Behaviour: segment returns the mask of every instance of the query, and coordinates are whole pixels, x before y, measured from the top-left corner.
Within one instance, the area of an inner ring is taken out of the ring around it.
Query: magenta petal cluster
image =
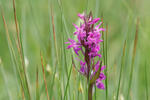
[[[104,84],[103,85],[102,80],[105,80],[106,78],[106,77],[102,71],[106,68],[106,66],[102,66],[101,69],[99,77],[96,81],[96,86],[101,89],[105,89]],[[100,67],[99,63],[100,65],[99,60],[95,66],[95,71],[91,76],[91,77],[94,76]]]
[[[82,14],[78,14],[78,16],[82,21],[83,19],[83,23],[80,23],[80,26],[78,26],[75,24],[73,24],[76,29],[76,32],[75,30],[74,34],[77,38],[77,41],[70,39],[68,39],[68,42],[65,42],[69,44],[67,48],[69,48],[67,49],[73,48],[73,49],[77,56],[79,56],[79,51],[84,57],[84,61],[80,60],[80,64],[81,68],[80,69],[80,73],[88,77],[92,78],[98,70],[100,67],[100,62],[98,61],[94,61],[94,58],[97,57],[101,58],[103,56],[100,53],[100,43],[104,41],[102,40],[101,39],[101,31],[106,31],[102,28],[100,28],[100,26],[102,23],[103,22],[98,23],[100,20],[100,18],[97,18],[93,19],[93,17],[91,13],[88,15]],[[102,72],[105,68],[105,66],[103,66],[102,65],[101,70],[99,77],[95,82],[97,87],[101,89],[103,89],[105,88],[103,82],[102,84],[102,80],[105,80],[106,77],[105,76]],[[99,23],[96,25],[94,24]],[[93,65],[95,66],[90,66]]]

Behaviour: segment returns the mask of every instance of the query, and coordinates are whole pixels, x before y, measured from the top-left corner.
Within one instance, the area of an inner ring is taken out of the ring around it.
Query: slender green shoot
[[[40,100],[39,91],[39,73],[38,68],[37,66],[36,75],[36,100]]]
[[[0,61],[0,70],[2,74],[4,81],[6,89],[8,94],[9,100],[12,100],[12,96],[9,88],[8,87],[8,78],[6,76],[5,71],[3,67],[3,63],[2,65]],[[0,59],[1,61],[1,57]]]
[[[23,82],[22,78],[23,76],[21,72],[19,66],[18,68],[17,58],[15,52],[13,48],[12,42],[10,38],[9,31],[8,33],[8,28],[6,22],[3,11],[1,6],[0,5],[1,11],[1,13],[4,25],[6,33],[7,40],[8,42],[8,46],[11,57],[12,63],[13,63],[13,67],[15,75],[19,78],[19,81],[21,85],[21,88],[23,88],[22,94],[24,95],[25,88],[23,86]],[[18,81],[16,78],[17,82],[18,83]],[[18,84],[16,85],[19,86]],[[18,88],[19,90],[19,87]]]
[[[47,100],[50,100],[49,97],[47,86],[47,84],[45,74],[43,62],[43,57],[40,52],[41,60],[42,68],[43,76],[45,87],[45,88],[47,95]]]
[[[149,100],[148,90],[148,86],[147,73],[147,62],[145,62],[145,84],[146,96],[146,100]]]
[[[104,60],[105,58],[104,62],[106,66],[105,74],[107,78],[106,78],[105,82],[106,88],[106,100],[108,100],[108,70],[107,57],[107,52],[108,52],[107,48],[108,34],[108,24],[106,24],[106,38],[105,42],[107,43],[103,44],[107,47],[104,47],[105,49],[104,48],[105,52],[103,50],[104,54],[104,58],[105,56]],[[104,35],[104,34],[103,33],[103,35]]]
[[[131,69],[129,81],[127,95],[127,99],[129,99],[129,96],[132,83],[133,74],[134,64],[136,52],[136,49],[138,37],[138,31],[139,19],[137,19],[136,30],[134,42],[134,46],[132,56]]]
[[[64,100],[65,100],[67,93],[68,88],[70,80],[72,69],[72,65],[71,63],[70,72],[69,70],[69,75],[65,89],[64,98]]]
[[[125,55],[126,44],[126,40],[125,40],[123,49],[123,53],[121,61],[121,65],[119,77],[119,80],[117,92],[116,100],[118,100],[120,88],[121,79],[122,77],[123,67]]]
[[[29,97],[29,100],[31,99],[30,90],[29,91],[29,86],[27,78],[25,66],[24,61],[23,52],[22,45],[20,39],[20,35],[18,23],[16,13],[15,0],[13,0],[13,5],[14,13],[14,17],[16,28],[17,36],[18,44],[17,48],[18,46],[18,50],[20,57],[20,59],[22,64],[24,77],[25,78],[25,82],[27,89]]]

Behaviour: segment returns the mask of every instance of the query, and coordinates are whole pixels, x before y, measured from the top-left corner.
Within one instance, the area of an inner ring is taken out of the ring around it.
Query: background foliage
[[[67,99],[68,100],[82,100],[87,99],[86,84],[86,79],[77,72],[72,65],[72,56],[74,53],[70,50],[66,50],[66,42],[68,37],[74,38],[73,36],[74,28],[72,23],[79,23],[77,15],[78,13],[82,13],[87,10],[87,12],[92,11],[94,17],[99,17],[104,19],[104,26],[106,29],[106,24],[108,24],[107,50],[104,50],[108,53],[107,55],[108,67],[107,65],[108,96],[108,100],[116,99],[119,79],[120,73],[120,68],[122,67],[119,96],[119,100],[127,99],[130,75],[132,64],[133,62],[133,76],[129,95],[129,99],[134,100],[148,100],[149,91],[150,87],[150,81],[148,77],[150,70],[149,65],[150,47],[149,42],[150,44],[150,11],[149,13],[150,5],[150,0],[15,0],[16,14],[19,27],[20,39],[22,42],[23,58],[23,62],[25,59],[25,66],[26,72],[25,72],[27,79],[30,93],[25,90],[25,98],[31,95],[31,99],[37,99],[47,100],[47,95],[45,89],[45,85],[43,77],[42,66],[43,66],[45,70],[44,74],[45,74],[49,98],[55,100]],[[0,0],[0,5],[4,14],[0,13],[0,47],[0,100],[9,100],[7,99],[15,100],[24,98],[22,95],[23,91],[17,70],[16,66],[20,67],[20,72],[23,72],[23,64],[21,64],[20,54],[18,52],[16,42],[17,39],[16,26],[14,18],[14,13],[13,0]],[[106,90],[100,90],[95,87],[93,99],[98,100],[106,98]],[[138,35],[135,59],[132,63],[132,58],[134,46],[137,19],[139,19],[138,30]],[[2,17],[4,15],[10,37],[16,58],[14,57],[12,49],[9,45],[9,41],[6,34],[7,29],[6,31]],[[123,48],[125,40],[126,40],[125,56],[123,56]],[[23,86],[26,90],[27,87],[24,81]],[[75,65],[79,68],[78,62],[76,60]],[[36,82],[37,75],[36,74],[38,69],[38,81]],[[38,82],[40,88],[35,87]],[[124,62],[122,66],[121,65],[122,58]],[[41,64],[41,59],[43,63]]]

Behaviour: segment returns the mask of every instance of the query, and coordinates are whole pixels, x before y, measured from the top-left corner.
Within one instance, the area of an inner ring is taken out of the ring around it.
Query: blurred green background
[[[150,92],[147,91],[150,90],[150,82],[149,75],[150,69],[149,65],[150,55],[150,10],[150,0],[15,0],[16,12],[19,28],[21,36],[23,52],[24,54],[27,78],[29,83],[29,88],[31,96],[31,100],[36,98],[36,70],[38,66],[39,72],[39,94],[41,100],[45,100],[47,99],[44,85],[41,62],[40,55],[40,51],[43,56],[43,59],[48,88],[49,95],[51,99],[49,100],[59,100],[63,99],[65,92],[68,80],[69,79],[69,84],[67,88],[66,97],[67,100],[87,100],[86,95],[86,79],[78,73],[75,69],[71,67],[71,55],[75,55],[70,50],[64,49],[68,46],[65,43],[69,37],[73,38],[74,27],[73,27],[72,23],[78,23],[78,19],[77,14],[82,13],[87,10],[87,12],[92,11],[94,17],[103,17],[104,21],[104,28],[106,28],[106,24],[108,24],[108,45],[107,49],[108,55],[107,59],[108,61],[108,77],[107,75],[108,83],[108,100],[115,100],[117,92],[122,55],[123,49],[123,45],[125,40],[127,41],[126,50],[123,69],[119,96],[119,100],[128,100],[126,98],[130,75],[132,59],[132,54],[134,45],[134,41],[136,30],[136,24],[137,18],[139,18],[138,37],[135,60],[134,65],[133,76],[130,95],[130,100],[148,100],[147,95],[150,95]],[[16,78],[15,65],[11,58],[11,54],[9,50],[7,37],[6,32],[2,18],[2,14],[0,14],[0,73],[0,100],[10,100],[8,99],[16,100],[21,99],[21,87],[17,77]],[[14,50],[18,59],[19,59],[19,55],[17,51],[17,45],[16,47],[14,36],[16,37],[16,29],[14,17],[13,6],[13,0],[0,0],[0,5],[3,10],[10,37],[13,45]],[[100,90],[95,88],[93,98],[95,100],[105,100],[105,90]],[[53,32],[53,28],[55,29],[56,41],[55,41]],[[67,76],[69,76],[70,68],[72,68],[70,80]],[[76,64],[79,69],[80,66],[76,60]],[[83,91],[80,90],[82,85]]]

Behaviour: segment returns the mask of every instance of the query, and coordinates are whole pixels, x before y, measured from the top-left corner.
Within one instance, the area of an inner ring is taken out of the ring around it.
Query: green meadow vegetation
[[[102,57],[100,60],[107,66],[104,72],[107,78],[103,82],[105,85],[105,90],[101,90],[94,86],[93,91],[93,100],[150,100],[150,77],[149,79],[150,71],[150,30],[150,0],[0,0],[0,100],[88,100],[87,83],[86,78],[77,71],[80,67],[79,63],[76,59],[75,53],[71,50],[66,49],[68,44],[65,44],[69,38],[75,39],[73,33],[75,30],[73,23],[80,25],[80,21],[77,15],[79,13],[88,12],[92,11],[94,18],[99,17],[103,23],[101,26],[107,30],[101,34],[104,41],[101,45],[101,51]]]

